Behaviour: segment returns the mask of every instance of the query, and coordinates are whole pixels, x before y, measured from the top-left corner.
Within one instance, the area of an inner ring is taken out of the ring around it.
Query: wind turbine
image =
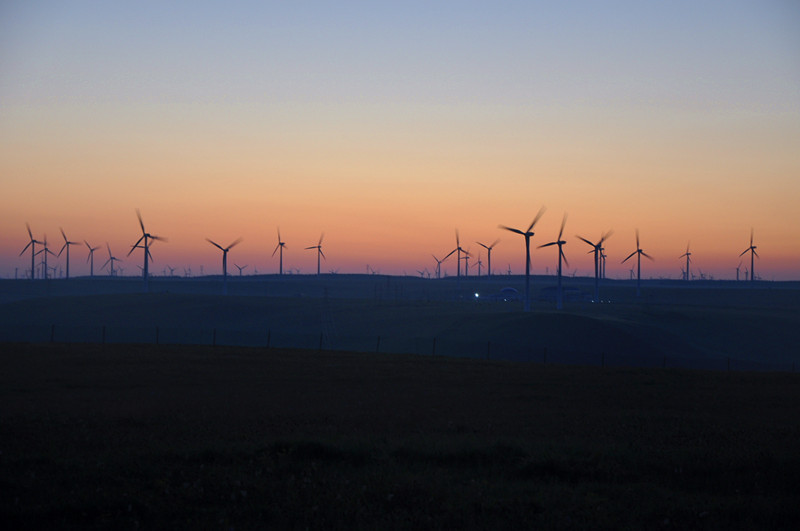
[[[56,254],[49,250],[47,244],[47,238],[45,234],[43,245],[43,249],[39,250],[36,254],[43,254],[43,260],[42,262],[43,266],[43,276],[44,280],[48,280],[48,275],[47,254],[55,255]]]
[[[753,229],[751,228],[750,246],[746,249],[739,255],[740,257],[749,252],[751,253],[750,279],[751,283],[755,281],[754,264],[754,257],[758,257],[756,250],[757,247],[753,245]]]
[[[143,222],[140,212],[137,208],[136,211],[137,217],[142,231],[142,235],[132,247],[126,256],[130,256],[134,249],[141,248],[144,250],[144,264],[142,269],[144,282],[145,291],[149,291],[148,276],[149,278],[148,269],[149,261],[152,261],[152,256],[149,249],[152,240],[155,241],[166,241],[166,239],[158,236],[152,235],[146,231]]]
[[[557,310],[563,309],[562,271],[562,260],[569,267],[566,257],[563,252],[563,245],[568,243],[562,239],[563,232],[567,218],[567,214],[564,214],[558,237],[556,241],[550,242],[539,246],[539,248],[547,247],[557,245],[558,247],[558,271],[557,275],[558,279],[557,290]]]
[[[90,262],[90,277],[93,277],[93,252],[100,248],[99,246],[93,248],[85,239],[84,242],[89,250],[89,253],[87,257],[87,262]]]
[[[467,251],[463,251],[465,255],[463,259],[465,263],[465,266],[464,271],[465,275],[463,276],[468,277],[469,275],[468,271],[469,269],[469,260],[471,256],[471,255],[468,250]]]
[[[279,251],[279,275],[283,275],[283,250],[285,246],[285,242],[281,240],[280,230],[278,227],[278,243],[274,251],[273,250],[272,256],[274,257],[275,253]]]
[[[458,228],[455,231],[457,245],[456,248],[446,255],[443,261],[448,257],[454,253],[457,253],[457,281],[460,282],[460,274],[461,270],[460,265],[462,260],[461,255],[462,252],[469,255],[464,249],[460,247],[460,238]]]
[[[27,245],[23,249],[18,256],[22,256],[29,247],[31,248],[31,280],[35,279],[35,255],[37,254],[35,251],[35,244],[39,244],[43,243],[37,240],[33,237],[31,229],[28,223],[26,223],[26,227],[29,234],[30,239]]]
[[[740,279],[740,270],[742,263],[742,261],[741,260],[739,264],[736,268],[736,281],[738,282]]]
[[[227,294],[227,254],[230,249],[242,241],[242,238],[239,238],[230,244],[226,247],[223,247],[210,239],[206,238],[207,241],[216,247],[220,249],[223,253],[222,263],[223,273],[224,293]]]
[[[691,244],[687,243],[687,248],[685,253],[679,256],[679,258],[686,257],[686,266],[684,280],[687,281],[691,280],[690,273],[690,263],[691,259],[690,258],[692,253],[690,251],[690,245]]]
[[[112,278],[114,275],[114,261],[120,261],[120,259],[114,257],[111,251],[108,242],[107,247],[109,258],[100,269],[103,269],[110,264],[110,268],[109,273]]]
[[[531,265],[530,250],[530,238],[535,234],[532,230],[545,211],[545,207],[541,207],[539,211],[529,226],[526,231],[524,231],[514,228],[508,227],[503,225],[499,225],[499,228],[513,232],[522,235],[525,239],[526,256],[525,277],[525,292],[524,311],[530,311],[530,269]]]
[[[625,263],[629,259],[635,255],[637,255],[637,297],[641,296],[640,295],[641,266],[641,256],[644,256],[652,261],[653,261],[653,258],[644,252],[640,247],[639,231],[640,230],[636,229],[636,243],[637,249],[624,259],[621,263]]]
[[[311,246],[304,249],[307,250],[315,249],[318,251],[317,254],[317,275],[320,276],[320,258],[324,258],[326,259],[324,254],[321,248],[321,244],[323,240],[324,233],[322,233],[318,242],[318,246]]]
[[[435,271],[435,275],[437,279],[441,279],[441,265],[446,259],[449,255],[449,254],[444,258],[440,260],[434,255],[430,255],[433,257],[437,264]]]
[[[65,233],[61,227],[60,229],[61,233],[65,243],[62,247],[57,256],[60,256],[66,248],[66,278],[69,279],[69,271],[70,257],[69,246],[79,244],[79,242],[73,242],[68,240]]]
[[[234,264],[237,268],[239,271],[239,275],[241,278],[243,270],[247,267],[248,267],[248,265],[240,266],[238,264]]]
[[[480,252],[479,253],[479,254],[477,262],[475,265],[478,269],[478,277],[480,277],[482,268],[483,261],[482,263]]]
[[[488,271],[487,273],[487,277],[491,277],[492,272],[491,265],[491,252],[494,246],[496,246],[500,241],[500,239],[496,239],[491,245],[486,245],[480,242],[475,242],[487,250],[487,267]],[[479,274],[480,276],[480,271]]]
[[[601,239],[596,243],[594,243],[585,238],[578,236],[577,237],[594,248],[590,252],[594,254],[595,286],[595,294],[594,298],[595,302],[599,302],[599,279],[604,275],[603,268],[604,264],[603,245],[604,241],[614,233],[611,230],[606,233],[601,235]]]

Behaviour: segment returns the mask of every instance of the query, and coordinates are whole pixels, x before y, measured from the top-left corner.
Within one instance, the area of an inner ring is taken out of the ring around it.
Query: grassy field
[[[796,443],[800,438],[800,376],[790,373],[735,373],[665,370],[586,368],[414,356],[187,346],[56,345],[3,344],[0,348],[0,517],[8,528],[77,527],[149,528],[472,529],[500,528],[609,529],[632,528],[791,529],[800,519],[800,454]]]

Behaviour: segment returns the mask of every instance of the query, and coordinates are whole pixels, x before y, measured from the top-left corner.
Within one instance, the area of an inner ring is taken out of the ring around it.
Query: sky
[[[71,240],[111,247],[127,274],[138,273],[141,252],[124,257],[141,234],[134,210],[140,209],[148,232],[169,238],[154,245],[152,271],[221,273],[221,252],[204,239],[226,244],[244,238],[229,254],[229,266],[246,265],[245,273],[277,273],[277,228],[286,243],[284,267],[303,273],[316,272],[315,244],[324,232],[322,272],[408,274],[434,270],[435,260],[455,248],[455,233],[486,269],[486,253],[478,244],[500,239],[491,256],[494,271],[524,272],[524,238],[497,228],[499,224],[525,229],[542,206],[548,209],[536,226],[533,247],[555,240],[565,212],[567,274],[593,275],[591,249],[575,235],[594,240],[609,229],[607,276],[627,279],[630,263],[619,263],[636,248],[635,231],[640,230],[642,248],[656,260],[643,264],[643,277],[681,278],[682,255],[690,244],[694,274],[733,279],[753,229],[758,250],[757,275],[768,281],[800,278],[800,2],[785,0],[498,2],[391,2],[2,1],[0,10],[0,278],[22,277],[30,265],[26,224],[57,253],[63,244],[60,227]],[[555,272],[558,252],[552,247],[532,251],[533,273]],[[71,275],[88,274],[86,246],[71,249]],[[453,257],[442,265],[447,274],[456,274]]]

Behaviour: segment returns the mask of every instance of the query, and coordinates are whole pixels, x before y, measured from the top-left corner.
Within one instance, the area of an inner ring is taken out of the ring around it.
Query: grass
[[[0,351],[0,518],[12,528],[71,527],[410,529],[554,528],[559,529],[682,528],[792,528],[799,517],[800,457],[795,449],[800,431],[796,405],[800,396],[797,375],[564,367],[425,357],[211,347],[5,344]]]

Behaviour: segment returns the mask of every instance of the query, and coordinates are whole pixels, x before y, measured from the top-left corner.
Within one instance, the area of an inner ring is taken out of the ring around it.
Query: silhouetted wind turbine
[[[741,260],[739,264],[736,268],[736,281],[738,282],[740,279],[740,270],[742,263],[742,261]]]
[[[142,231],[142,235],[132,247],[126,256],[130,256],[134,249],[139,248],[143,248],[144,260],[144,264],[142,268],[145,291],[149,291],[149,272],[148,265],[152,258],[149,248],[151,241],[166,241],[166,238],[161,237],[149,234],[146,230],[139,210],[137,208],[136,211],[137,217]]]
[[[468,250],[464,251],[461,252],[464,252],[464,257],[463,259],[465,263],[464,273],[465,273],[464,277],[468,277],[469,273],[468,274],[469,266],[469,260],[471,256],[471,255]]]
[[[35,244],[39,244],[43,243],[37,240],[33,237],[31,229],[28,223],[26,223],[26,227],[29,234],[29,242],[23,249],[18,256],[22,256],[29,247],[31,248],[31,280],[35,279],[35,255],[37,254],[35,250]]]
[[[691,280],[690,273],[690,263],[691,259],[690,258],[692,253],[690,251],[690,243],[687,243],[687,248],[685,253],[679,256],[679,258],[686,257],[686,267],[684,275],[684,280],[687,281]]]
[[[545,207],[542,207],[525,232],[518,229],[513,228],[502,225],[499,225],[499,228],[513,232],[522,235],[525,239],[526,256],[525,277],[525,292],[524,311],[530,311],[530,269],[531,265],[530,250],[530,238],[534,235],[533,228],[545,211]]]
[[[441,265],[447,257],[441,260],[440,260],[434,255],[430,255],[433,257],[437,264],[435,271],[435,275],[437,279],[441,278]]]
[[[238,264],[234,264],[236,268],[240,271],[239,272],[241,278],[243,271],[249,265],[239,266]]]
[[[318,242],[318,246],[311,246],[304,249],[306,250],[317,249],[317,275],[319,276],[321,271],[320,267],[321,263],[320,258],[326,258],[321,248],[322,240],[323,242],[324,233],[322,233]]]
[[[218,248],[223,252],[222,264],[223,270],[223,285],[224,291],[227,295],[227,254],[230,249],[242,241],[242,238],[239,238],[224,248],[220,245],[213,241],[208,238],[206,238],[207,241]]]
[[[652,261],[653,261],[653,258],[645,253],[640,247],[639,231],[640,230],[636,229],[636,243],[637,249],[624,259],[621,263],[623,263],[635,255],[637,255],[637,297],[641,296],[640,295],[641,266],[641,256],[644,256]]]
[[[43,257],[42,261],[43,267],[43,276],[44,280],[48,280],[48,274],[47,255],[50,254],[55,256],[55,253],[54,253],[48,249],[47,240],[46,234],[43,243],[43,248],[36,253],[37,255],[42,253]]]
[[[65,233],[61,227],[60,230],[65,243],[64,244],[58,254],[59,257],[66,248],[66,278],[69,279],[69,272],[70,256],[69,247],[72,245],[79,244],[79,242],[73,242],[68,240]]]
[[[750,278],[751,283],[755,281],[754,264],[754,257],[759,257],[756,251],[757,247],[753,245],[753,229],[751,228],[750,246],[741,253],[740,257],[749,252],[751,253],[751,257]]]
[[[595,293],[594,300],[595,302],[599,302],[599,280],[603,273],[602,269],[603,263],[602,245],[605,240],[613,234],[613,230],[601,235],[601,239],[596,243],[594,243],[585,238],[578,236],[577,237],[594,248],[590,252],[594,254]]]
[[[477,262],[475,265],[477,266],[478,270],[478,277],[480,277],[482,268],[482,262],[480,252],[479,253],[479,254]]]
[[[457,281],[460,282],[460,274],[461,270],[460,265],[462,260],[461,255],[462,252],[468,254],[460,246],[460,238],[458,228],[455,231],[457,245],[455,249],[449,253],[443,260],[444,260],[448,257],[454,253],[457,253]]]
[[[491,277],[492,272],[491,265],[491,252],[494,246],[498,244],[500,240],[496,239],[491,245],[486,245],[480,242],[476,242],[487,250],[487,266],[488,270],[487,277]],[[480,276],[480,271],[479,274]]]
[[[107,242],[107,247],[109,258],[103,265],[100,269],[103,269],[110,264],[110,268],[109,273],[112,278],[114,275],[114,262],[117,261],[121,261],[121,260],[113,256],[112,252],[111,252],[109,244]]]
[[[563,252],[563,245],[568,243],[562,239],[563,232],[567,218],[567,214],[564,214],[558,237],[556,241],[550,242],[539,246],[539,248],[547,247],[556,245],[558,248],[558,268],[557,276],[558,280],[557,287],[557,309],[562,309],[563,307],[562,272],[562,258],[565,265],[569,266],[567,259]]]
[[[285,246],[285,242],[281,240],[280,230],[278,227],[278,243],[275,249],[272,254],[274,258],[275,253],[279,251],[279,275],[283,275],[283,250]]]
[[[87,257],[87,262],[90,262],[90,278],[93,277],[93,252],[100,248],[99,246],[94,248],[85,240],[84,241],[84,242],[89,250],[89,253]]]

